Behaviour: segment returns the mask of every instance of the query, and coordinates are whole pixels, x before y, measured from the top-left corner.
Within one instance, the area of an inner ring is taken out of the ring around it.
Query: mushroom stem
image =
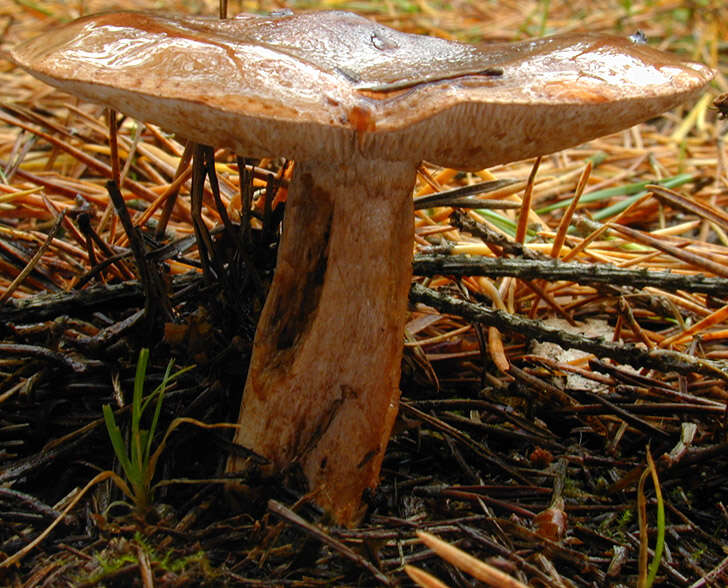
[[[275,276],[259,321],[241,408],[240,425],[234,441],[268,458],[277,472],[297,463],[305,475],[316,503],[330,513],[336,523],[355,524],[362,514],[360,504],[363,490],[376,486],[381,463],[397,411],[403,334],[411,272],[413,233],[413,208],[411,194],[416,174],[416,164],[363,159],[359,157],[344,164],[297,162],[289,193]],[[242,461],[232,457],[228,467],[233,472],[243,467]]]

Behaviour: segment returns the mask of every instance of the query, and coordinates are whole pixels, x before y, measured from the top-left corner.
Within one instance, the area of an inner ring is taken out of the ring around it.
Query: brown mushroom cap
[[[48,83],[174,131],[197,142],[227,146],[246,156],[282,155],[296,159],[328,160],[333,156],[344,158],[355,148],[364,158],[431,162],[462,168],[478,168],[554,151],[640,122],[684,101],[711,80],[712,70],[617,36],[571,34],[513,44],[496,44],[483,49],[456,42],[399,32],[350,13],[333,11],[298,15],[259,16],[243,15],[225,20],[202,17],[165,17],[142,13],[112,13],[83,18],[15,48],[10,55],[20,65]]]

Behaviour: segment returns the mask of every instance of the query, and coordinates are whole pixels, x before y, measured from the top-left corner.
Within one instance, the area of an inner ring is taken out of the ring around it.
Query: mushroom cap
[[[242,15],[229,19],[184,16],[172,17],[130,12],[110,13],[83,18],[16,47],[10,54],[16,63],[44,81],[86,99],[107,105],[145,121],[151,121],[197,142],[226,146],[245,156],[282,156],[329,161],[354,156],[409,161],[425,160],[458,168],[478,168],[554,151],[636,124],[679,104],[701,90],[714,77],[711,69],[620,37],[591,34],[569,34],[511,44],[497,44],[481,48],[461,43],[399,32],[352,13],[331,11],[295,15],[288,12],[266,16]]]

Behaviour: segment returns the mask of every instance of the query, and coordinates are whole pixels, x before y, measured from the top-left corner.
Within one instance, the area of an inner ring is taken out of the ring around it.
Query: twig
[[[443,312],[455,314],[472,321],[476,321],[505,331],[517,333],[528,339],[555,343],[566,349],[571,348],[579,349],[598,356],[604,356],[635,367],[656,369],[663,372],[674,371],[681,373],[694,373],[709,374],[728,381],[728,370],[720,363],[690,356],[686,354],[670,350],[653,350],[647,351],[636,346],[611,343],[598,339],[578,335],[543,326],[541,322],[466,302],[440,293],[417,284],[413,284],[410,291],[410,301],[425,303]]]
[[[512,202],[490,200],[477,198],[476,195],[492,192],[519,182],[511,179],[499,179],[441,191],[414,199],[414,210],[419,210],[444,206],[462,208],[503,208],[507,209],[520,208],[519,204]]]
[[[451,225],[480,239],[485,243],[495,245],[501,248],[503,253],[531,259],[550,259],[542,253],[534,251],[523,244],[515,241],[510,237],[491,228],[486,224],[477,222],[466,214],[458,210],[454,210],[449,220]]]
[[[701,588],[713,582],[717,582],[720,576],[728,570],[728,555],[704,577],[691,584],[689,588]]]
[[[204,186],[207,170],[205,163],[205,150],[210,148],[196,143],[193,148],[193,166],[191,190],[190,194],[192,223],[196,239],[199,256],[205,278],[211,283],[217,280],[221,275],[221,267],[216,268],[213,243],[209,232],[202,218],[202,209],[204,193]]]
[[[673,436],[666,432],[662,429],[636,416],[629,411],[611,402],[602,396],[585,389],[584,394],[610,410],[614,414],[637,429],[645,431],[650,434],[653,434],[663,439],[669,439]]]
[[[371,563],[338,540],[327,534],[317,527],[306,521],[301,517],[280,503],[274,500],[269,500],[268,505],[268,509],[286,521],[295,525],[338,552],[345,557],[370,572],[378,581],[387,586],[391,585],[391,580]]]
[[[728,278],[706,277],[702,274],[686,275],[661,270],[637,269],[625,269],[606,264],[588,264],[576,262],[565,262],[541,260],[480,257],[428,255],[415,255],[413,269],[415,275],[428,276],[438,275],[455,276],[485,276],[493,278],[511,276],[524,280],[544,279],[550,281],[570,281],[582,284],[605,284],[640,288],[649,286],[669,291],[683,290],[693,292],[699,292],[716,296],[728,296]]]
[[[450,436],[467,447],[482,459],[488,463],[502,470],[513,478],[527,485],[532,485],[531,481],[526,477],[513,468],[503,459],[484,445],[475,440],[469,435],[450,425],[438,418],[420,410],[408,402],[400,401],[400,409],[405,412],[410,416],[427,423],[442,434]]]
[[[31,356],[54,362],[79,373],[85,372],[88,368],[90,364],[100,365],[100,362],[89,360],[83,363],[61,353],[53,351],[48,348],[34,345],[20,344],[0,343],[0,354],[26,356]]]
[[[145,296],[145,313],[150,329],[153,324],[157,315],[157,310],[161,310],[165,318],[171,317],[171,307],[166,291],[157,272],[152,270],[146,258],[146,251],[142,239],[132,221],[121,193],[113,181],[108,181],[106,186],[120,221],[129,240],[129,244],[135,259],[140,280]]]
[[[59,511],[49,506],[34,496],[10,488],[0,487],[0,497],[5,498],[3,499],[19,502],[26,506],[31,510],[38,513],[46,518],[55,519],[60,514]]]
[[[109,260],[113,259],[112,263],[118,268],[124,280],[133,279],[134,275],[131,271],[122,261],[124,254],[115,255],[114,251],[110,247],[98,234],[91,225],[90,216],[86,213],[80,213],[77,218],[77,222],[78,226],[86,240],[89,257],[89,261],[93,267],[96,265],[93,246],[94,243]],[[76,287],[81,287],[78,283]]]
[[[116,110],[107,107],[107,116],[109,136],[110,157],[111,165],[111,179],[117,186],[121,187],[120,176],[120,172],[117,135],[118,127]]]

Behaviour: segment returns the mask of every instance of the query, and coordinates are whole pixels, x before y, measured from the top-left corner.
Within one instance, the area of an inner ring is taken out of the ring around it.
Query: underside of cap
[[[81,19],[13,49],[14,61],[44,81],[89,100],[99,102],[199,142],[230,147],[241,154],[251,156],[282,155],[296,159],[326,159],[359,155],[374,159],[426,160],[455,167],[477,168],[558,150],[632,125],[675,106],[701,90],[713,77],[710,69],[619,37],[585,34],[571,34],[512,44],[499,44],[482,48],[425,36],[402,33],[350,13],[330,12],[262,17],[247,15],[225,20],[200,17],[163,17],[145,13],[110,13]]]

